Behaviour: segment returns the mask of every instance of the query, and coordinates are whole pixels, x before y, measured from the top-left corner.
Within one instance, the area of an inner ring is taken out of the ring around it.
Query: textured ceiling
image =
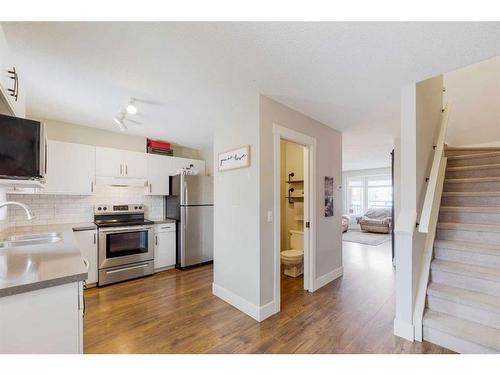
[[[130,97],[140,98],[138,119],[143,125],[130,127],[130,133],[159,137],[192,147],[204,147],[211,143],[213,129],[228,107],[234,105],[237,91],[261,93],[344,132],[344,169],[352,169],[387,166],[394,137],[398,137],[399,115],[399,90],[402,85],[421,80],[500,54],[500,23],[2,23],[8,40],[18,58],[29,95],[27,99],[28,112],[32,115],[107,129],[116,130],[112,119],[126,104]]]

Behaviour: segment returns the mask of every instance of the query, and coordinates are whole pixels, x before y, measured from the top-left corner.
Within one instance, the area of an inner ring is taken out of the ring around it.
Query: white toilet
[[[286,250],[281,252],[281,263],[285,266],[284,273],[285,275],[293,277],[297,277],[303,274],[304,265],[303,267],[304,252],[303,248],[304,242],[304,236],[303,231],[294,230],[290,230],[290,240],[291,250]]]

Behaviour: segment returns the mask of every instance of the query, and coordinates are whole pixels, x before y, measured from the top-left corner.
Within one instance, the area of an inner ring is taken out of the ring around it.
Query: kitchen
[[[62,124],[52,120],[27,120],[22,71],[15,69],[16,61],[10,60],[7,78],[0,83],[0,176],[0,353],[83,353],[85,294],[93,287],[104,288],[108,285],[176,269],[188,269],[193,266],[210,263],[213,258],[213,205],[212,178],[199,150],[166,143],[150,141],[143,137],[70,124]],[[11,56],[0,28],[1,57]],[[131,117],[131,104],[140,111],[142,105],[131,100],[125,109]]]

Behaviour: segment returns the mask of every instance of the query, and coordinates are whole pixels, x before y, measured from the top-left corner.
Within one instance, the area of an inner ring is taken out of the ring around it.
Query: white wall
[[[452,146],[480,146],[487,147],[500,146],[500,107],[499,103],[500,93],[500,56],[464,68],[453,71],[444,75],[444,86],[446,90],[444,97],[445,102],[452,101],[452,107],[450,112],[447,142]]]
[[[259,218],[260,212],[259,197],[259,99],[258,94],[238,96],[238,105],[228,106],[225,118],[220,120],[214,133],[214,161],[218,154],[245,145],[250,145],[250,151],[251,159],[249,168],[223,171],[214,170],[214,279],[213,292],[218,296],[256,318],[256,312],[260,304],[260,261]]]
[[[324,176],[334,176],[335,185],[340,185],[342,177],[342,137],[341,133],[327,126],[262,95],[260,101],[260,239],[261,269],[260,280],[261,284],[260,293],[261,307],[273,301],[274,249],[274,224],[267,221],[267,211],[273,211],[274,206],[273,153],[273,124],[277,124],[315,138],[317,142],[316,171],[316,217],[316,264],[314,265],[317,279],[337,276],[341,274],[342,266],[342,242],[341,237],[342,193],[336,189],[334,199],[335,205],[333,217],[324,218]]]
[[[426,189],[426,183],[425,179],[429,174],[433,156],[433,146],[437,138],[441,118],[442,100],[442,75],[434,78],[404,87],[401,92],[401,137],[399,151],[400,156],[399,175],[399,185],[400,189],[398,194],[400,202],[395,229],[395,252],[396,274],[395,292],[396,296],[396,314],[394,324],[394,330],[395,334],[410,340],[414,339],[413,316],[413,310],[418,271],[424,244],[425,236],[416,230],[416,223],[419,219]]]
[[[221,172],[214,168],[214,294],[260,321],[262,310],[272,302],[274,286],[274,224],[267,221],[267,212],[274,210],[273,145],[272,124],[276,123],[303,133],[317,139],[317,179],[316,183],[317,215],[317,257],[315,267],[317,277],[328,277],[337,271],[336,277],[341,274],[342,265],[341,218],[342,197],[340,192],[336,192],[334,217],[324,218],[323,213],[324,176],[333,176],[338,184],[341,180],[342,152],[341,133],[266,97],[255,95],[240,95],[238,99],[238,105],[229,106],[225,118],[221,119],[214,134],[214,161],[219,153],[244,145],[250,144],[251,167]]]

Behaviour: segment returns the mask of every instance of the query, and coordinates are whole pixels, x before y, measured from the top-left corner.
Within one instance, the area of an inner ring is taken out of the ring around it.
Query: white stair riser
[[[461,206],[467,207],[480,206],[484,207],[487,206],[491,207],[492,206],[500,206],[500,196],[496,197],[486,197],[468,196],[464,197],[458,196],[450,196],[448,197],[444,196],[441,201],[442,206],[458,206],[463,207]]]
[[[440,270],[431,269],[431,281],[454,287],[461,288],[478,292],[493,295],[500,297],[500,282],[497,282],[480,278],[471,277],[466,275],[440,271]]]
[[[465,251],[461,251],[450,249],[435,247],[434,252],[435,258],[437,259],[460,263],[500,269],[500,252],[496,255]]]
[[[500,314],[477,307],[468,305],[434,296],[428,295],[427,300],[427,307],[432,310],[472,321],[477,323],[495,328],[500,329]]]
[[[471,182],[467,182],[451,183],[445,182],[443,190],[445,192],[495,192],[500,191],[500,181],[491,181],[483,182],[473,181]]]
[[[496,164],[500,164],[500,155],[496,155],[498,156],[492,156],[479,158],[461,159],[448,159],[447,164],[448,167],[470,166],[475,165]]]
[[[464,178],[487,177],[500,177],[500,168],[490,168],[486,169],[473,169],[469,170],[447,171],[446,173],[446,178]]]
[[[439,222],[447,222],[477,224],[500,224],[500,213],[485,213],[458,211],[441,211],[439,214]]]
[[[489,244],[500,244],[500,232],[491,232],[471,231],[448,229],[437,229],[437,239],[442,240],[474,242]]]
[[[438,345],[449,349],[456,352],[466,354],[493,354],[498,353],[493,349],[482,346],[459,338],[430,327],[424,325],[423,330],[423,338],[424,340]]]

